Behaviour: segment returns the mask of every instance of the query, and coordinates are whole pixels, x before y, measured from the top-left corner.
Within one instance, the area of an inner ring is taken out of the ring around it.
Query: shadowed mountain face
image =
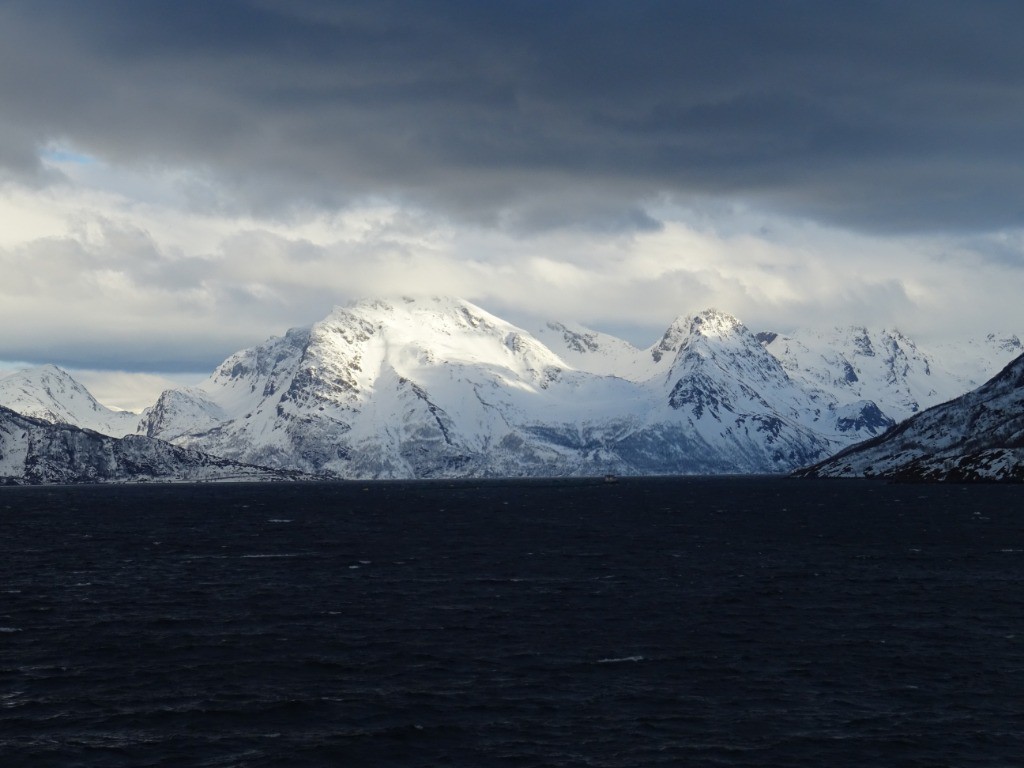
[[[881,476],[913,480],[994,481],[1024,481],[1024,354],[984,385],[954,400],[927,410],[898,425],[879,437],[847,449],[830,459],[797,473],[802,476],[823,477]]]
[[[132,435],[118,439],[68,425],[57,425],[17,414],[0,406],[0,483],[71,483],[94,482],[254,480],[287,479],[289,474],[246,465],[182,448],[148,437]]]

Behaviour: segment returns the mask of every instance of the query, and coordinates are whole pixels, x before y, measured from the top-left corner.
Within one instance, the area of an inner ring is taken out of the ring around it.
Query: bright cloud
[[[963,332],[1019,323],[1021,318],[993,312],[992,297],[1007,293],[1019,278],[1017,266],[950,239],[864,235],[746,210],[729,212],[719,220],[661,203],[661,229],[615,235],[561,230],[522,236],[483,227],[455,226],[445,218],[392,205],[365,205],[331,213],[313,212],[286,222],[194,213],[177,206],[146,203],[106,190],[67,185],[43,190],[9,189],[0,200],[0,216],[18,224],[7,230],[0,251],[2,273],[0,321],[20,331],[5,338],[1,356],[86,366],[90,360],[141,370],[202,370],[239,347],[325,315],[335,304],[363,296],[432,293],[464,296],[525,323],[553,318],[574,319],[613,330],[630,328],[652,340],[674,316],[713,305],[733,312],[754,327],[791,328],[798,325],[861,322],[896,324],[925,333]]]

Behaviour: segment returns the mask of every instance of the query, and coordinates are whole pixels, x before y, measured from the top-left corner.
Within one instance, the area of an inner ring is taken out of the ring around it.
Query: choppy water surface
[[[759,479],[656,479],[603,484],[582,481],[40,488],[0,488],[0,763],[6,766],[384,766],[1020,766],[1024,749],[1024,487],[900,486],[860,482]]]

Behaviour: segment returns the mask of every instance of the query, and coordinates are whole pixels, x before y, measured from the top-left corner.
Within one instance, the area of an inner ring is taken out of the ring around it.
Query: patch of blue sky
[[[42,160],[52,163],[57,164],[91,165],[96,163],[97,159],[92,156],[67,147],[59,146],[50,146],[43,149],[40,154]]]

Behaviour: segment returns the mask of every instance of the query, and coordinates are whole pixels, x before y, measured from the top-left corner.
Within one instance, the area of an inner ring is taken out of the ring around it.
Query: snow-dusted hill
[[[1024,355],[1017,358],[986,384],[960,397],[917,414],[879,437],[849,448],[830,459],[798,473],[803,476],[826,477],[850,477],[879,476],[921,480],[977,480],[1024,481]]]
[[[118,439],[64,424],[55,424],[18,414],[0,406],[0,484],[167,481],[260,480],[289,479],[288,474],[245,465],[178,447],[147,437],[131,435]]]
[[[139,422],[138,414],[110,410],[98,403],[88,391],[65,371],[53,365],[45,365],[16,372],[0,378],[0,405],[21,414],[57,424],[69,424],[116,437],[136,433]]]

